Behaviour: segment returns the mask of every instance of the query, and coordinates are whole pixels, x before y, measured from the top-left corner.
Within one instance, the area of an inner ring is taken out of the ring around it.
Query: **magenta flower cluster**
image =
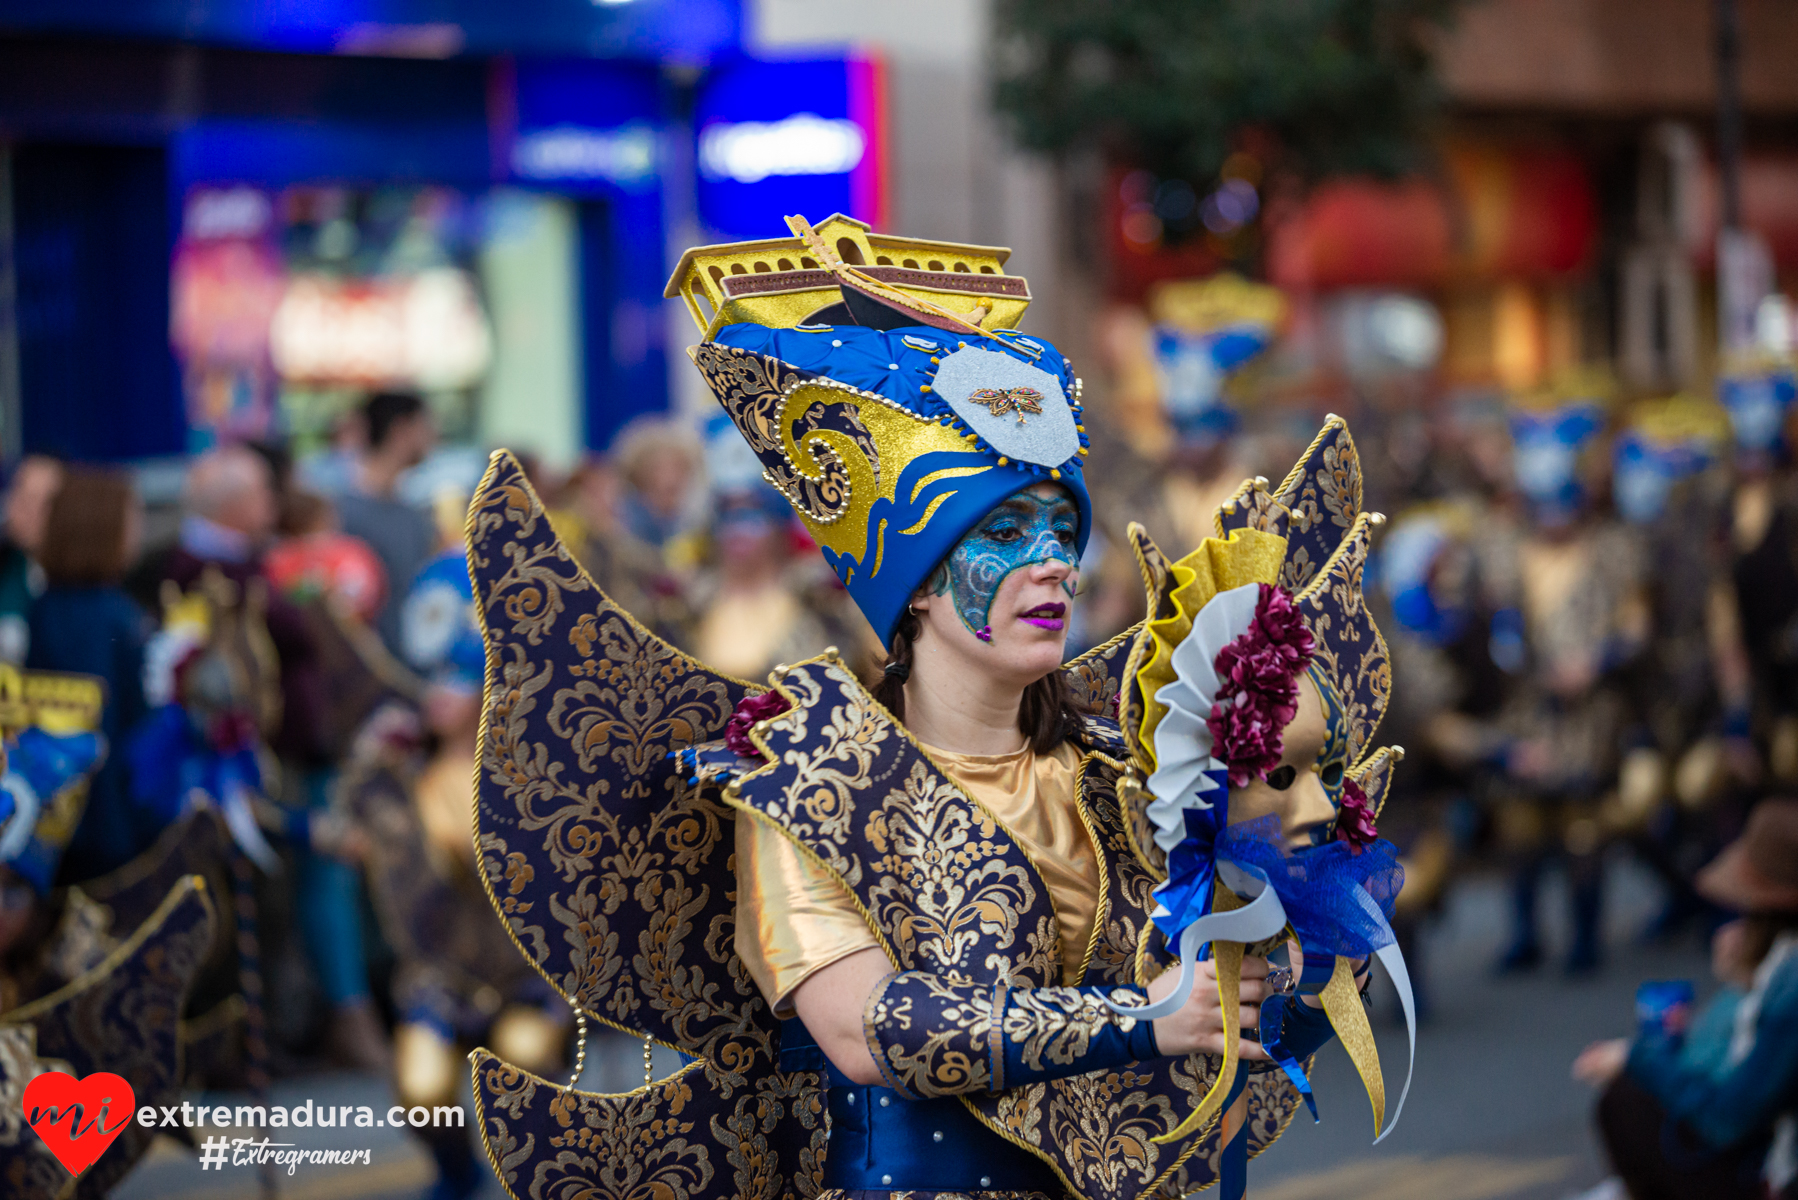
[[[1378,837],[1373,809],[1365,793],[1353,779],[1344,778],[1342,798],[1337,820],[1336,839],[1357,848],[1373,843]]]
[[[781,714],[789,710],[791,705],[787,698],[774,690],[747,696],[737,704],[725,729],[724,740],[728,749],[745,759],[760,760],[764,757],[749,738],[749,730],[758,722]]]
[[[1218,653],[1213,664],[1220,683],[1218,693],[1207,723],[1214,743],[1213,755],[1228,764],[1230,786],[1241,788],[1278,767],[1283,747],[1283,731],[1297,713],[1299,676],[1310,663],[1314,648],[1312,635],[1284,589],[1261,583],[1254,617],[1248,629]]]

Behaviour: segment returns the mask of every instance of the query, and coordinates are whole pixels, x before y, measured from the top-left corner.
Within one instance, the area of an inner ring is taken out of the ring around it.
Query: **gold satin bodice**
[[[791,994],[806,977],[852,953],[880,946],[842,884],[800,850],[779,830],[743,813],[736,822],[737,904],[736,951],[779,1017],[792,1017]],[[1074,801],[1081,752],[1067,742],[1048,754],[1036,755],[1028,746],[1009,755],[987,756],[956,754],[928,747],[923,748],[965,792],[999,819],[1014,835],[1042,874],[1060,927],[1064,983],[1077,981],[1092,932],[1100,883],[1096,852]]]

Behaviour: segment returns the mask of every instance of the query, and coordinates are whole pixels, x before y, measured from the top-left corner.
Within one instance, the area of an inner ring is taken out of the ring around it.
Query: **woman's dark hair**
[[[104,585],[120,583],[131,567],[128,533],[136,491],[129,475],[106,469],[68,467],[49,508],[38,559],[48,582],[55,585]]]
[[[1082,712],[1074,702],[1062,671],[1058,668],[1026,688],[1019,707],[1018,729],[1028,739],[1031,750],[1039,754],[1048,753],[1081,728]],[[886,666],[884,670],[873,690],[874,697],[892,712],[902,724],[905,719],[904,685],[913,663],[914,644],[922,628],[918,615],[908,608],[902,615],[893,635]]]

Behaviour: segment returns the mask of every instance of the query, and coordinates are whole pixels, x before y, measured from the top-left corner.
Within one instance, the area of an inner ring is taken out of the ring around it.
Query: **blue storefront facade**
[[[0,276],[0,449],[85,460],[134,461],[182,454],[222,437],[326,437],[333,408],[374,387],[403,384],[439,394],[456,434],[473,442],[537,428],[556,454],[603,450],[625,421],[669,406],[670,332],[661,295],[677,236],[775,236],[796,184],[865,219],[882,220],[881,81],[876,62],[853,53],[771,65],[744,57],[741,0],[351,0],[299,3],[0,0],[0,140],[5,164]]]

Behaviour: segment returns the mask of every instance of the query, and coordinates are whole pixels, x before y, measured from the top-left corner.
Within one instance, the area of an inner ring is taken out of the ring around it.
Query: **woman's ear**
[[[927,579],[914,592],[908,601],[908,609],[922,619],[928,614],[936,597],[946,595],[949,589],[949,580],[947,562],[939,564]]]

